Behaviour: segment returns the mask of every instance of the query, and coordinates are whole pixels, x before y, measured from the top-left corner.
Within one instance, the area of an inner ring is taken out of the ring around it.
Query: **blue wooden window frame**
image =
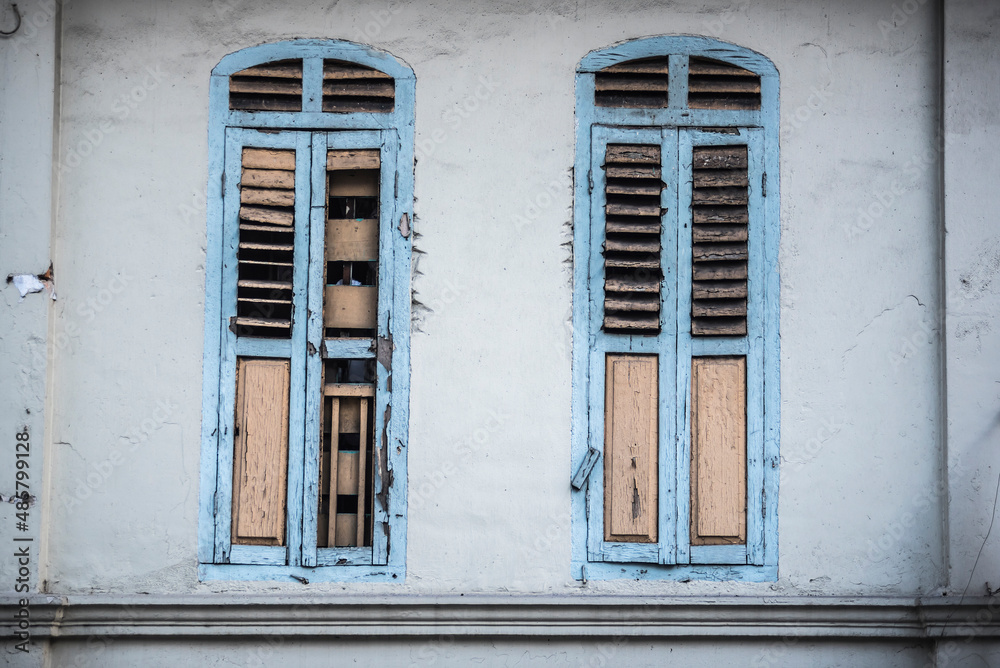
[[[779,317],[777,256],[779,232],[778,149],[778,71],[768,59],[750,50],[709,38],[692,36],[661,36],[632,41],[589,53],[581,62],[576,77],[577,136],[575,168],[573,422],[571,474],[576,473],[572,500],[573,574],[576,578],[686,579],[768,581],[777,579],[777,507],[779,444]],[[748,146],[750,194],[747,337],[691,337],[690,330],[691,227],[683,217],[690,212],[692,146],[740,144]],[[604,153],[608,143],[660,145],[664,185],[660,203],[664,210],[662,236],[661,332],[656,336],[612,334],[603,332]],[[690,373],[692,356],[746,355],[747,359],[747,545],[690,545]],[[602,468],[606,353],[659,354],[660,368],[658,543],[616,543],[604,541]],[[654,109],[617,108],[594,105],[595,72],[620,62],[656,56],[669,58],[667,107]],[[760,110],[710,110],[687,108],[688,63],[691,56],[721,60],[744,68],[761,76]],[[736,134],[705,131],[701,128],[725,128]]]
[[[412,70],[389,55],[365,46],[337,40],[296,40],[248,48],[226,56],[212,72],[210,87],[209,165],[202,440],[199,521],[199,578],[205,580],[403,581],[405,577],[409,372],[410,268],[412,251],[409,230],[413,199],[413,131],[415,80]],[[296,153],[295,185],[294,314],[291,337],[285,340],[238,337],[229,328],[229,318],[235,314],[236,268],[241,150],[245,146],[293,149]],[[374,471],[376,499],[373,505],[373,547],[316,548],[319,427],[322,358],[376,358],[376,453],[384,455],[385,472],[377,465]],[[381,155],[378,332],[372,343],[323,338],[323,269],[327,150],[352,148],[378,149]],[[291,360],[286,535],[286,546],[233,545],[230,540],[236,356],[285,358]],[[229,76],[246,68],[286,59],[303,59],[303,103],[301,112],[248,112],[229,109]],[[321,111],[323,59],[347,61],[384,71],[395,80],[395,104],[391,113],[330,113]]]

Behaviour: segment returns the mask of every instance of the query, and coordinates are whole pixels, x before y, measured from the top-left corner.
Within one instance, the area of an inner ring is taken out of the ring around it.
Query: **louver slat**
[[[692,291],[691,334],[701,336],[722,336],[743,335],[747,334],[748,252],[748,179],[746,146],[708,146],[693,148],[692,233]]]
[[[668,57],[656,57],[625,62],[602,69],[595,76],[595,105],[605,107],[642,108],[663,108],[667,107],[668,81]]]
[[[381,71],[358,64],[332,60],[324,60],[323,112],[346,113],[364,112],[385,113],[392,112],[394,107],[395,83],[392,77]]]
[[[245,148],[242,154],[242,170],[240,193],[236,335],[270,338],[289,338],[291,334],[293,284],[295,151]]]
[[[760,77],[749,70],[723,62],[695,57],[691,57],[689,61],[688,94],[688,107],[696,109],[741,110],[760,110]]]
[[[280,111],[297,112],[302,110],[302,61],[298,58],[270,63],[245,69],[230,76],[229,89],[230,109],[244,111]]]
[[[661,215],[660,194],[664,186],[661,180],[660,149],[659,145],[611,145],[607,147],[605,158],[606,187],[604,262],[605,275],[604,330],[624,334],[656,334],[660,329],[660,283],[662,279],[660,249]]]

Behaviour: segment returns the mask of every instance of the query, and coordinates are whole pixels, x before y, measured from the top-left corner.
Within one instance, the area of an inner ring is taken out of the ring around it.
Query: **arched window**
[[[574,379],[574,564],[577,577],[775,579],[777,570],[778,396],[778,75],[771,62],[759,54],[712,39],[686,36],[640,39],[587,54],[578,68],[575,208]]]
[[[405,503],[409,362],[410,219],[412,210],[414,78],[412,71],[389,55],[354,43],[320,40],[301,40],[248,48],[225,57],[211,74],[210,151],[199,560],[202,578],[400,580],[405,572]]]

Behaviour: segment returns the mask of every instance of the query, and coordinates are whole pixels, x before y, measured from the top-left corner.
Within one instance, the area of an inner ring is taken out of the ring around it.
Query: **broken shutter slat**
[[[285,495],[288,444],[290,363],[286,360],[254,359],[239,359],[237,370],[236,432],[234,444],[232,518],[232,542],[236,544],[259,545],[283,545],[285,541]]]
[[[746,357],[696,357],[692,359],[691,396],[691,545],[745,544],[747,520],[746,439]]]
[[[608,354],[606,360],[604,475],[604,514],[605,540],[617,542],[657,542],[658,529],[658,358],[651,355]]]

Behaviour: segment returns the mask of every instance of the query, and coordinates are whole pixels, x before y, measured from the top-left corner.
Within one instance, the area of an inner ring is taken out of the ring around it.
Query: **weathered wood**
[[[691,545],[742,544],[746,542],[746,357],[697,357],[692,359],[691,395]]]
[[[334,546],[337,533],[338,516],[337,512],[337,490],[336,483],[339,477],[338,463],[339,459],[339,431],[338,427],[340,420],[339,416],[341,401],[338,397],[334,397],[329,400],[331,406],[330,421],[331,426],[330,447],[330,460],[329,464],[330,472],[330,483],[328,495],[327,520],[327,546]]]
[[[656,542],[658,534],[658,357],[648,355],[608,355],[606,359],[604,471],[604,514],[605,540],[616,542]]]
[[[283,545],[285,540],[285,516],[289,413],[289,392],[290,364],[288,360],[242,359],[237,360],[237,390],[233,469],[232,520],[231,539],[234,544],[263,545]]]
[[[658,217],[662,215],[662,208],[657,204],[613,203],[608,202],[605,207],[606,215],[652,216]]]
[[[294,201],[295,195],[294,190],[276,189],[268,189],[248,187],[241,187],[240,200],[242,204],[250,204],[270,206],[284,206],[289,207],[294,206]]]
[[[346,220],[332,219],[327,222],[326,233],[326,252],[328,261],[370,261],[378,259],[379,243],[379,230],[378,221],[374,219],[354,220]]]
[[[701,300],[695,299],[692,303],[692,317],[722,317],[726,316],[739,317],[745,317],[747,314],[747,305],[745,299],[715,299]]]
[[[658,253],[660,249],[660,241],[659,236],[649,235],[648,239],[633,237],[624,239],[614,238],[607,238],[605,242],[605,250],[611,252],[654,253]]]
[[[370,384],[340,383],[326,383],[324,386],[324,395],[328,396],[343,397],[375,397],[375,388]]]
[[[392,98],[395,92],[394,82],[390,81],[368,81],[364,80],[342,81],[323,83],[323,94],[333,96],[383,97]]]
[[[748,231],[745,226],[737,225],[711,225],[695,224],[692,230],[692,240],[694,243],[715,242],[746,242],[748,239]]]
[[[365,112],[378,113],[388,113],[393,110],[394,98],[357,98],[334,96],[324,96],[322,104],[323,111],[331,113],[361,113]]]
[[[290,171],[295,171],[295,150],[257,148],[247,147],[242,150],[242,168],[265,169],[272,169]]]
[[[293,286],[292,281],[277,281],[267,280],[245,279],[239,279],[237,285],[241,288],[253,288],[277,290],[292,290]]]
[[[749,182],[746,169],[697,169],[693,171],[693,186],[696,188],[730,186],[734,186],[747,187]]]
[[[647,164],[660,165],[660,146],[656,145],[640,144],[608,144],[606,149],[605,158],[605,163],[626,163]]]
[[[362,399],[343,396],[340,400],[339,422],[337,426],[339,433],[359,433],[361,421],[360,414]]]
[[[291,227],[294,223],[294,211],[289,209],[285,210],[255,205],[241,205],[239,215],[241,220]]]
[[[261,111],[294,112],[301,111],[302,101],[300,96],[271,96],[256,94],[235,93],[230,96],[229,103],[230,109],[238,111]]]
[[[375,329],[377,322],[377,307],[378,289],[373,286],[345,286],[327,285],[324,312],[324,326],[328,328],[363,329]]]
[[[302,95],[302,85],[301,80],[286,79],[280,80],[257,79],[247,78],[248,79],[234,77],[230,83],[230,93],[253,93],[265,95]]]
[[[302,60],[290,60],[278,61],[248,68],[234,73],[231,77],[262,77],[285,78],[302,78]]]
[[[696,97],[704,94],[691,94],[689,97],[688,107],[695,109],[724,110],[755,110],[760,108],[760,102],[759,97],[734,97],[730,98],[716,97]]]
[[[720,187],[716,188],[694,188],[692,191],[692,204],[697,205],[746,205],[748,202],[748,193],[746,188],[732,187]]]
[[[242,231],[258,231],[269,232],[284,233],[290,235],[294,232],[287,228],[272,225],[256,224],[241,222],[238,228]]]
[[[375,69],[358,64],[332,60],[324,60],[323,73],[323,77],[328,80],[345,79],[393,79],[390,75]]]
[[[258,169],[251,169],[245,168],[242,173],[241,185],[262,188],[276,188],[294,190],[294,171]]]
[[[660,258],[657,253],[656,255],[644,255],[606,256],[604,263],[606,268],[654,269],[659,270],[661,263]]]
[[[290,252],[294,250],[294,244],[263,243],[259,242],[241,242],[239,244],[239,249],[252,250],[261,250],[277,252]]]
[[[634,311],[657,312],[659,311],[660,304],[658,295],[642,294],[628,294],[624,295],[612,295],[605,298],[605,311]]]
[[[697,281],[706,280],[745,280],[747,277],[747,266],[745,262],[733,263],[707,263],[694,263],[692,271],[693,280]]]
[[[747,285],[746,281],[693,281],[692,286],[692,299],[733,298],[746,298],[748,294]]]
[[[607,165],[605,168],[606,177],[610,179],[613,178],[638,178],[659,179],[661,176],[661,166],[655,166],[615,165]]]
[[[658,313],[643,313],[634,312],[630,313],[606,313],[604,317],[603,324],[604,329],[611,330],[629,330],[647,332],[657,332],[660,328]]]
[[[748,252],[747,243],[697,243],[692,246],[692,257],[694,262],[727,261],[746,261],[748,258]]]
[[[691,325],[691,331],[692,335],[701,336],[745,336],[747,333],[747,325],[746,318],[737,318],[693,318]]]
[[[664,75],[668,74],[668,57],[658,57],[646,59],[638,59],[612,65],[601,69],[597,74],[616,74],[620,73],[631,74],[660,74]]]
[[[368,497],[368,491],[366,483],[366,465],[369,455],[368,445],[369,441],[369,413],[370,399],[361,399],[360,404],[360,413],[359,442],[357,473],[359,479],[356,533],[354,545],[359,546],[365,545],[365,519]]]
[[[747,146],[697,146],[692,148],[693,169],[748,169]]]
[[[732,224],[741,224],[746,225],[749,221],[749,214],[746,206],[698,206],[693,208],[692,213],[692,219],[695,224],[713,224],[717,223]]]
[[[612,218],[607,218],[605,228],[607,233],[629,233],[660,234],[661,230],[661,223],[659,218],[648,218],[643,220]]]
[[[605,290],[612,292],[659,292],[660,288],[660,278],[656,275],[652,275],[645,277],[637,277],[633,276],[625,277],[608,277],[605,282]]]
[[[359,494],[359,474],[358,470],[359,462],[359,453],[356,451],[341,451],[337,455],[338,459],[336,488],[338,494]]]
[[[364,169],[380,169],[380,158],[378,150],[365,149],[363,150],[349,149],[347,150],[329,150],[327,156],[327,169],[332,171],[341,170]]]
[[[696,93],[760,93],[760,84],[759,80],[750,78],[740,79],[697,79],[693,78],[689,83],[689,91]]]
[[[239,326],[254,327],[271,327],[287,329],[291,327],[291,321],[286,319],[267,318],[243,316],[237,316],[236,323]]]
[[[355,546],[359,516],[355,514],[339,513],[336,516],[336,529],[334,546],[341,547]]]
[[[728,63],[695,57],[689,58],[689,76],[735,76],[760,78],[753,72],[745,69]]]
[[[600,91],[643,91],[665,93],[668,89],[668,81],[666,77],[645,78],[622,75],[613,77],[607,76],[598,76],[595,80],[595,90]]]
[[[624,183],[607,183],[606,192],[610,195],[658,196],[665,187],[663,183],[645,183],[628,182]]]

